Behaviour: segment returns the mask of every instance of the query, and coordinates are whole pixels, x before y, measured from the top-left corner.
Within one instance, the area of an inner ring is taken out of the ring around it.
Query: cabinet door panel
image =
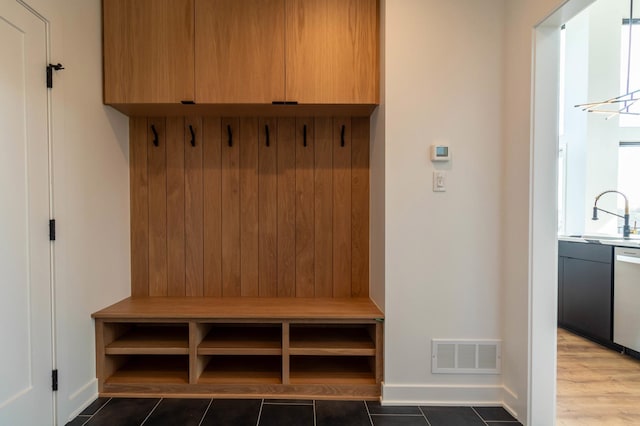
[[[563,273],[562,301],[563,305],[563,321],[565,325],[600,339],[611,340],[611,297],[612,293],[611,270],[611,264],[581,260],[582,259],[564,258]]]
[[[378,9],[376,0],[286,0],[286,90],[287,100],[307,104],[374,104],[378,102]]]
[[[198,103],[267,103],[284,100],[284,0],[196,0],[196,90]]]
[[[131,103],[178,103],[182,100],[194,100],[194,32],[193,28],[194,0],[104,0],[103,5],[104,81],[104,102],[108,104]]]

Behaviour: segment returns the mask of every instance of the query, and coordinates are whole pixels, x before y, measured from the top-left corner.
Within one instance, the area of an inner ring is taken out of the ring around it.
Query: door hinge
[[[58,391],[58,370],[56,369],[54,370],[52,370],[52,391]]]
[[[49,222],[49,233],[50,241],[55,241],[56,239],[56,223],[55,219],[51,219]]]
[[[62,64],[58,63],[59,64],[48,64],[46,68],[46,80],[47,88],[53,88],[53,70],[57,71],[65,69]]]

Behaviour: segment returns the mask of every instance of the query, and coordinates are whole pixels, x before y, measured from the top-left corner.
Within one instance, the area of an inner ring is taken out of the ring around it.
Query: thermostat
[[[431,161],[450,161],[450,151],[448,146],[440,145],[431,145]]]

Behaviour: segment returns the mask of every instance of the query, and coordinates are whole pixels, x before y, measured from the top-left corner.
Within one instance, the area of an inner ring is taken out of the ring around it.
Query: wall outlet
[[[444,171],[434,171],[433,174],[433,192],[445,192],[446,190],[446,175]]]

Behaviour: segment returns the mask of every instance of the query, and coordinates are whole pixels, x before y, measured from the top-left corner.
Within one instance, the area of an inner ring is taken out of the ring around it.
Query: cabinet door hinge
[[[52,391],[58,391],[58,370],[56,369],[54,370],[52,370]]]
[[[59,63],[57,64],[48,64],[46,68],[46,82],[47,88],[53,88],[53,70],[57,71],[62,70],[64,69],[63,65]]]
[[[56,239],[56,223],[55,219],[51,219],[49,222],[49,233],[50,241],[55,241]]]

